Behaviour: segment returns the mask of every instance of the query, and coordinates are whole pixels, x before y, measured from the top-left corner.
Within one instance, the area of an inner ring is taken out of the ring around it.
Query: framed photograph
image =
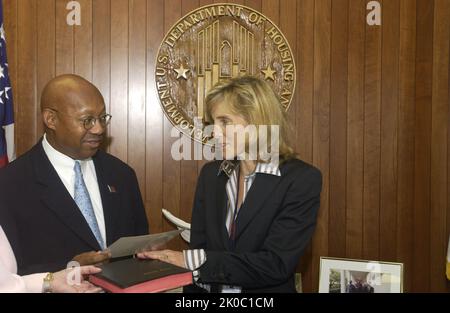
[[[403,292],[403,263],[382,262],[363,260],[344,259],[324,257],[320,257],[319,293],[399,293]]]

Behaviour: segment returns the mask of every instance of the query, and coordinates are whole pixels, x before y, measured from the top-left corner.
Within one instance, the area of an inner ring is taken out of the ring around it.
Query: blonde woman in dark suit
[[[298,159],[288,141],[290,134],[285,113],[274,91],[265,81],[252,77],[239,77],[216,85],[208,94],[206,100],[208,120],[214,122],[216,139],[225,160],[208,163],[202,169],[198,181],[193,208],[190,249],[182,252],[167,250],[140,253],[139,257],[157,259],[193,270],[195,285],[185,291],[236,292],[295,292],[295,269],[304,250],[312,237],[320,204],[321,174],[318,169]],[[261,144],[260,132],[243,134],[245,128],[251,126],[258,130],[268,125],[268,142]],[[251,148],[258,144],[258,153],[252,157]],[[245,136],[245,141],[235,140],[235,136]],[[261,153],[262,147],[268,153],[264,159]],[[229,130],[234,128],[237,132]]]

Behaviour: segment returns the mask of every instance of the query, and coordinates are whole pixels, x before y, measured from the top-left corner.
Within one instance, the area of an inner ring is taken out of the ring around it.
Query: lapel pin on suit
[[[111,185],[107,185],[108,189],[110,193],[116,193],[117,192],[116,187]]]

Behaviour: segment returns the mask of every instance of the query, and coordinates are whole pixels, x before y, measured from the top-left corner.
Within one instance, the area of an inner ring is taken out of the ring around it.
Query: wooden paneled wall
[[[234,0],[261,11],[281,27],[296,55],[298,87],[289,115],[295,129],[296,148],[303,159],[316,165],[322,170],[324,181],[319,221],[312,244],[305,253],[299,268],[303,273],[304,291],[316,291],[318,286],[319,256],[328,256],[404,262],[405,266],[404,290],[413,292],[450,291],[445,278],[445,256],[450,228],[450,145],[449,82],[450,0],[382,0],[382,26],[369,26],[366,22],[366,0]],[[155,56],[164,35],[177,20],[192,9],[214,2],[209,0],[79,0],[82,8],[82,26],[71,27],[66,24],[66,0],[4,0],[5,21],[16,114],[16,140],[19,155],[28,150],[43,135],[39,112],[39,97],[45,83],[57,74],[77,73],[94,82],[104,95],[109,112],[114,116],[109,131],[112,141],[109,151],[136,169],[152,232],[158,232],[172,228],[161,218],[162,207],[189,221],[196,180],[202,162],[171,160],[170,122],[165,118],[156,97],[154,84]],[[184,245],[179,240],[175,246],[180,249]]]

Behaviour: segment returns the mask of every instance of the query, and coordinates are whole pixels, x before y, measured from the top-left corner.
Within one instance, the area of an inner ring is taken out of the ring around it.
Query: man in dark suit
[[[50,81],[43,92],[41,100],[42,119],[45,125],[45,135],[34,147],[0,172],[0,189],[2,194],[0,198],[0,222],[10,242],[17,260],[19,274],[59,270],[66,267],[69,261],[74,260],[83,265],[101,262],[109,257],[108,252],[100,252],[120,237],[148,234],[148,224],[135,172],[127,165],[111,155],[99,150],[105,136],[106,127],[112,117],[105,112],[104,100],[98,89],[86,80],[76,75],[62,75]]]

